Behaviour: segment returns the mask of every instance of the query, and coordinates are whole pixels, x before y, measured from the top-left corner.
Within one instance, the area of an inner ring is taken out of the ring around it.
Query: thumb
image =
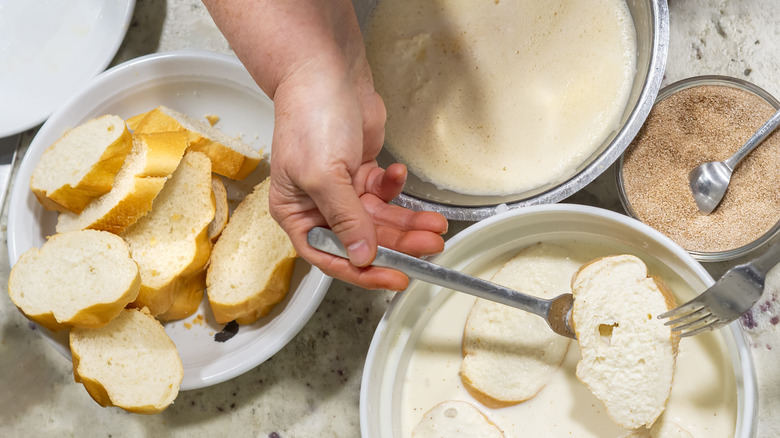
[[[331,229],[335,233],[346,249],[351,263],[356,266],[363,267],[370,265],[376,256],[377,239],[375,226],[371,217],[363,206],[351,183],[351,178],[347,178],[347,181],[337,177],[334,181],[321,185],[320,189],[309,193]]]

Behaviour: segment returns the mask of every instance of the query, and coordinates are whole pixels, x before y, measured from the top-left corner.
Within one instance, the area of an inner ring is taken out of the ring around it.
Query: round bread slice
[[[97,229],[119,234],[150,210],[154,199],[160,191],[168,178],[178,166],[188,145],[188,137],[186,133],[178,132],[162,132],[164,133],[133,135],[133,148],[126,158],[123,166],[116,176],[112,190],[94,200],[79,214],[64,212],[59,215],[56,231],[61,232],[85,229]]]
[[[572,280],[573,305],[572,316],[582,358],[577,364],[576,375],[605,406],[607,414],[617,424],[630,430],[645,426],[650,427],[663,411],[671,390],[679,337],[656,316],[676,306],[674,297],[661,279],[648,276],[647,268],[642,260],[632,255],[616,255],[595,260],[583,266]]]
[[[229,205],[226,188],[221,178],[217,175],[212,175],[212,189],[216,204],[216,209],[214,217],[208,228],[208,234],[209,238],[212,243],[216,242],[227,224],[229,217]]]
[[[501,429],[492,422],[477,408],[468,402],[456,400],[449,400],[438,404],[424,414],[423,418],[412,432],[412,438],[436,438],[449,437],[472,438],[501,438],[505,436]]]
[[[113,115],[105,115],[86,122],[68,131],[53,144],[45,150],[31,176],[30,189],[42,205],[48,210],[81,212],[91,200],[111,190],[115,178],[132,146],[132,138],[125,123],[120,117]]]
[[[212,160],[214,172],[232,179],[243,179],[253,171],[263,157],[260,152],[236,138],[232,137],[213,127],[209,122],[195,119],[185,114],[165,106],[160,106],[150,111],[146,115],[136,126],[135,133],[149,133],[167,131],[184,131],[190,134],[190,150],[203,152]]]
[[[463,359],[460,369],[461,381],[472,396],[486,407],[497,408],[518,404],[536,395],[553,377],[562,363],[571,340],[554,333],[542,318],[527,312],[487,300],[477,299],[470,312],[466,324],[462,343]],[[522,249],[497,272],[490,281],[542,298],[550,298],[569,291],[571,275],[581,266],[570,259],[568,251],[560,246],[545,244],[538,244]]]
[[[116,406],[133,413],[154,414],[165,410],[177,397],[183,376],[183,366],[175,346],[161,324],[145,310],[125,309],[107,325],[98,329],[74,328],[70,333],[69,342],[72,355],[75,381],[82,383],[92,398],[103,407]]]
[[[140,289],[141,281],[137,265],[132,259],[127,246],[121,238],[108,232],[85,230],[54,235],[39,249],[33,248],[24,253],[11,270],[8,285],[9,295],[16,306],[31,320],[53,331],[73,326],[84,327],[99,327],[108,323],[129,303],[135,299]]]
[[[650,429],[642,429],[636,430],[623,437],[625,438],[694,438],[692,434],[678,424],[670,421],[664,421],[660,420],[655,422]]]
[[[207,297],[216,321],[221,324],[235,320],[240,324],[250,324],[271,311],[276,304],[283,300],[288,292],[297,254],[288,236],[271,216],[268,210],[270,179],[265,179],[237,206],[223,232],[213,249],[207,275]]]
[[[131,255],[138,264],[142,279],[141,289],[132,306],[140,308],[147,307],[152,315],[158,315],[168,311],[174,301],[179,285],[187,278],[205,267],[210,257],[211,243],[208,237],[208,227],[215,215],[215,204],[212,188],[210,159],[200,152],[187,152],[177,168],[155,199],[151,210],[132,225],[128,227],[122,235],[129,247]]]

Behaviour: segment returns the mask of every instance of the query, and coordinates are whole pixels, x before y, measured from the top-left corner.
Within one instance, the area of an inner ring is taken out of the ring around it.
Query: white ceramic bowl
[[[238,60],[228,56],[205,52],[177,52],[148,55],[119,65],[98,76],[91,84],[69,100],[50,117],[33,140],[23,159],[10,196],[8,220],[8,242],[9,260],[12,266],[22,253],[33,247],[41,247],[48,235],[54,234],[57,214],[43,209],[29,189],[30,177],[44,150],[67,130],[91,118],[110,113],[126,118],[148,111],[160,105],[169,106],[197,118],[210,114],[220,116],[217,128],[232,136],[239,136],[255,148],[270,152],[273,124],[273,105],[270,99],[260,90]],[[307,322],[322,300],[332,279],[302,260],[298,260],[293,275],[290,294],[269,315],[250,325],[240,326],[237,334],[224,342],[216,342],[214,336],[224,328],[215,322],[205,300],[193,317],[165,324],[166,331],[176,344],[184,366],[183,390],[196,389],[222,382],[248,371],[269,358],[289,342]],[[267,176],[268,166],[261,163],[257,171],[241,182],[230,182],[225,179],[229,197],[246,192],[257,180]],[[63,356],[70,357],[66,332],[53,333],[41,328],[41,332]]]
[[[396,295],[379,324],[369,350],[363,374],[360,403],[361,432],[364,438],[406,437],[426,408],[420,407],[411,414],[405,400],[414,390],[410,386],[426,386],[425,392],[435,393],[444,386],[449,395],[470,396],[462,388],[452,389],[446,385],[457,385],[461,336],[465,315],[452,313],[451,301],[465,295],[415,280],[405,292]],[[705,269],[685,251],[660,233],[636,220],[610,211],[586,206],[559,204],[555,205],[524,207],[500,214],[471,226],[448,241],[444,252],[435,258],[435,263],[476,275],[496,268],[520,249],[536,242],[584,243],[603,246],[606,253],[635,253],[647,263],[652,274],[661,272],[668,283],[685,286],[672,289],[681,303],[707,288],[714,281]],[[710,398],[711,390],[718,397],[735,397],[734,430],[728,436],[747,438],[753,436],[756,423],[757,401],[756,383],[752,359],[738,324],[734,323],[727,328],[681,341],[671,402],[675,398],[678,387],[685,388],[684,397]],[[433,357],[450,355],[453,359],[426,376],[420,363],[410,366],[420,336],[442,307],[457,332],[451,338],[439,332],[435,345],[425,344]],[[542,395],[546,389],[539,393],[553,407],[549,418],[531,420],[551,423],[570,415],[581,421],[591,413],[598,414],[598,401],[589,406],[577,405],[572,394],[580,383],[573,379],[568,391]],[[492,415],[505,415],[485,408],[471,398],[460,398],[470,401]],[[692,361],[695,354],[708,356],[704,362]],[[575,363],[579,353],[576,344],[571,344],[569,354],[575,351]],[[561,436],[570,436],[564,427],[560,426]],[[719,371],[703,372],[712,366]],[[565,360],[560,372],[567,372]]]

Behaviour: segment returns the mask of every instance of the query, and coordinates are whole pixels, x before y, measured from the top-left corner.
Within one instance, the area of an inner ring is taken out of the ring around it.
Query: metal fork
[[[549,300],[527,295],[512,289],[475,277],[414,257],[380,246],[377,251],[377,255],[372,265],[399,270],[410,277],[507,305],[533,313],[545,319],[553,332],[576,340],[571,320],[573,297],[571,293],[563,294]],[[308,232],[308,243],[313,247],[324,252],[341,257],[347,258],[346,250],[333,232],[325,228],[315,227]]]
[[[735,266],[727,271],[716,283],[704,292],[686,303],[658,316],[658,318],[672,318],[664,323],[673,326],[672,330],[679,332],[681,337],[691,336],[719,328],[732,322],[748,311],[759,299],[763,292],[766,274],[780,261],[780,245],[772,245],[765,253],[749,262]]]

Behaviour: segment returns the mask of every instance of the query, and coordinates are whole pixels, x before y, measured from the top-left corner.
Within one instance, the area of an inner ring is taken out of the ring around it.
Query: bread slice
[[[59,215],[56,231],[61,232],[85,229],[94,229],[108,231],[118,234],[148,212],[154,199],[162,188],[168,178],[177,167],[188,144],[188,136],[181,132],[162,132],[164,133],[133,135],[133,147],[124,164],[118,173],[111,191],[94,200],[79,214],[64,212]]]
[[[636,430],[623,437],[624,438],[694,438],[691,433],[678,424],[670,421],[663,421],[658,419],[649,430],[645,428]]]
[[[159,321],[170,321],[184,319],[194,314],[198,309],[204,297],[206,286],[206,276],[207,270],[205,267],[182,281],[178,286],[174,296],[173,302],[166,312],[156,316]]]
[[[213,221],[209,224],[208,231],[208,235],[211,242],[214,243],[219,237],[227,224],[229,217],[229,206],[226,188],[220,177],[216,175],[212,175],[212,191],[215,197],[216,207],[215,215]]]
[[[188,277],[205,267],[211,252],[211,243],[208,237],[208,227],[215,215],[215,204],[211,182],[211,161],[201,152],[187,152],[178,167],[157,196],[150,211],[126,229],[122,236],[129,246],[132,257],[138,264],[142,279],[141,289],[132,306],[140,308],[147,307],[152,315],[158,315],[168,311],[174,301],[178,286]]]
[[[137,265],[130,257],[127,245],[116,235],[100,231],[85,230],[54,235],[39,249],[33,248],[24,253],[13,267],[9,275],[8,289],[11,300],[31,320],[53,331],[57,331],[71,326],[88,327],[99,327],[108,323],[129,303],[135,299],[139,291],[141,282]]]
[[[116,406],[133,413],[154,414],[165,410],[177,397],[183,376],[183,366],[175,345],[159,322],[145,310],[125,309],[107,325],[98,329],[75,328],[70,333],[69,342],[72,355],[75,382],[82,383],[92,398],[102,406]]]
[[[56,211],[71,211],[79,214],[91,200],[111,190],[115,178],[132,146],[132,139],[125,123],[120,117],[113,115],[105,115],[86,122],[68,131],[53,144],[46,149],[31,176],[30,185],[31,191],[46,209]]]
[[[148,113],[148,110],[147,112],[141,113],[130,117],[125,120],[125,122],[130,131],[135,131],[140,123],[145,117]]]
[[[235,320],[240,324],[249,324],[269,313],[276,304],[283,300],[288,292],[295,261],[297,254],[288,236],[270,215],[268,208],[270,178],[261,183],[238,205],[213,250],[207,276],[207,296],[216,321],[221,324]]]
[[[527,312],[487,300],[477,299],[470,312],[465,326],[462,344],[463,359],[460,369],[461,381],[472,396],[481,403],[492,408],[504,407],[520,403],[533,397],[551,380],[563,361],[571,340],[553,333],[543,319]],[[550,298],[569,291],[571,276],[581,265],[569,259],[567,250],[559,246],[547,244],[538,244],[523,249],[503,265],[490,281],[543,298]]]
[[[474,438],[501,438],[505,436],[501,429],[492,422],[477,408],[468,402],[457,400],[448,400],[438,404],[424,414],[423,418],[412,432],[412,438],[434,438],[451,437]]]
[[[676,306],[674,297],[661,279],[648,276],[647,267],[641,259],[632,255],[616,255],[595,260],[582,267],[572,280],[572,292],[574,296],[572,315],[582,357],[576,367],[576,375],[605,406],[607,414],[617,424],[630,430],[645,426],[650,427],[663,411],[671,390],[679,337],[656,316]]]
[[[243,179],[254,170],[262,158],[261,153],[239,140],[224,133],[218,129],[213,127],[209,122],[195,119],[185,114],[165,106],[160,106],[150,111],[146,115],[138,124],[134,133],[145,133],[165,131],[184,131],[190,133],[190,149],[205,153],[212,160],[214,172],[232,179]]]

